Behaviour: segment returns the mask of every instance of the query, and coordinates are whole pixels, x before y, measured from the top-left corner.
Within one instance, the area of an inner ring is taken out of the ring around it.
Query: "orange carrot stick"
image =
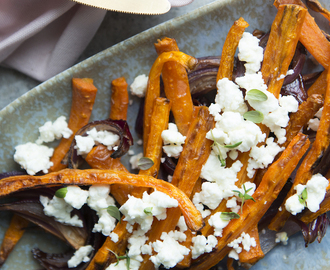
[[[129,98],[127,88],[128,85],[124,77],[119,77],[121,78],[114,79],[111,83],[111,107],[110,114],[109,118],[113,120],[126,120],[127,118],[127,111],[129,102]]]
[[[68,126],[73,132],[69,139],[62,138],[59,144],[55,149],[54,153],[50,161],[53,162],[53,166],[49,170],[49,172],[57,171],[65,168],[67,166],[61,163],[61,162],[64,157],[68,151],[74,138],[74,135],[79,129],[87,124],[91,115],[92,110],[97,91],[97,88],[93,84],[93,80],[88,78],[72,78],[72,103],[69,121]]]

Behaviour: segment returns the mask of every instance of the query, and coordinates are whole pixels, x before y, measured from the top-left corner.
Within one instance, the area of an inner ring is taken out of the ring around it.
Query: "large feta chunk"
[[[86,245],[88,246],[83,246],[76,250],[74,254],[68,261],[68,267],[70,268],[74,268],[80,264],[82,262],[86,262],[90,261],[90,258],[88,257],[93,250],[93,247],[90,245]]]
[[[41,171],[44,173],[48,173],[48,169],[54,164],[49,160],[53,154],[54,149],[43,145],[39,145],[34,143],[28,142],[29,143],[19,145],[15,147],[14,159],[22,168],[26,170],[29,175],[33,175]]]
[[[186,137],[181,134],[178,130],[177,126],[173,123],[169,123],[168,125],[168,129],[163,131],[161,135],[164,144],[163,149],[166,154],[170,157],[173,157],[178,158],[180,154],[183,149],[182,144],[184,144]]]
[[[139,97],[144,97],[146,93],[148,81],[148,76],[144,75],[146,74],[141,74],[136,77],[133,82],[130,86],[130,90],[132,95],[135,95]]]
[[[65,202],[69,204],[76,209],[80,209],[86,202],[88,197],[89,192],[80,188],[79,186],[72,185],[67,187],[67,192],[64,198]]]
[[[202,235],[198,235],[192,238],[192,248],[191,246],[192,258],[194,259],[198,258],[202,254],[211,252],[213,248],[217,245],[218,241],[216,237],[213,235],[209,235],[206,239],[206,237]]]

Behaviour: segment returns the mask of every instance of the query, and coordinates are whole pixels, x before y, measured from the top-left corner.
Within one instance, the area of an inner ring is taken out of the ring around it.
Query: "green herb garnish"
[[[262,122],[264,118],[263,114],[259,111],[249,111],[245,113],[244,114],[243,116],[244,118],[245,119],[255,123],[260,123]]]
[[[306,187],[298,197],[299,198],[299,202],[305,206],[306,206],[307,194],[307,189]]]
[[[247,92],[246,96],[248,100],[259,101],[266,101],[268,99],[267,95],[263,92],[257,89],[252,89]]]
[[[220,217],[221,219],[225,221],[229,221],[233,219],[239,219],[240,217],[240,215],[234,212],[221,212]]]
[[[144,209],[144,213],[148,215],[152,215],[152,208],[154,207],[147,207]]]
[[[238,197],[241,198],[242,201],[241,206],[241,213],[243,212],[242,207],[243,209],[243,204],[244,204],[246,200],[253,200],[255,203],[255,199],[247,193],[252,189],[252,187],[247,190],[246,189],[244,183],[243,185],[244,193],[243,195],[240,191],[236,190],[233,190],[233,192],[237,192],[238,193]]]
[[[121,256],[117,255],[116,253],[111,250],[108,249],[111,253],[115,255],[117,262],[115,265],[116,266],[118,265],[120,260],[125,259],[126,259],[126,266],[127,270],[131,269],[130,268],[130,256],[129,258],[128,254],[126,250],[126,254]]]
[[[115,206],[111,205],[107,207],[107,211],[109,214],[120,222],[121,220],[121,215],[119,209]]]
[[[215,146],[216,147],[218,151],[218,155],[217,155],[222,167],[224,167],[226,166],[226,162],[224,158],[222,157],[221,152],[221,147],[225,148],[229,148],[231,149],[235,148],[241,144],[243,142],[238,142],[232,145],[221,145],[220,143],[216,142],[215,138],[211,129],[211,133],[213,141],[214,141],[211,147]]]
[[[68,192],[67,187],[62,188],[58,189],[55,193],[55,196],[59,198],[64,198],[66,196],[67,192]]]
[[[139,159],[137,165],[141,170],[146,170],[150,168],[154,165],[154,161],[151,159],[147,157],[143,157]]]

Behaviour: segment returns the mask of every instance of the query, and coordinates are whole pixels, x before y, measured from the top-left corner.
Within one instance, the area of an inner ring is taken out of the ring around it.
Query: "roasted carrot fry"
[[[53,166],[49,170],[49,172],[57,171],[65,168],[66,166],[61,163],[62,160],[68,151],[74,138],[74,134],[82,127],[88,123],[92,110],[97,91],[97,88],[93,84],[93,80],[88,78],[72,78],[72,103],[69,121],[68,126],[73,132],[69,139],[62,138],[58,146],[55,148],[54,153],[50,161],[53,162]]]
[[[166,97],[171,101],[172,105],[171,111],[172,111],[178,129],[181,134],[186,135],[190,124],[191,118],[193,111],[193,104],[191,96],[187,72],[185,68],[179,64],[174,62],[168,62],[164,64],[162,72],[162,77],[164,85],[164,89]],[[154,45],[159,56],[163,52],[175,51],[179,51],[179,49],[175,40],[175,39],[165,38],[154,44]]]
[[[4,236],[4,238],[1,245],[0,252],[0,266],[4,263],[15,246],[24,234],[25,230],[29,223],[29,221],[15,214],[14,214],[11,220],[11,222]]]
[[[159,171],[160,165],[160,161],[162,154],[162,149],[163,141],[161,135],[164,130],[168,128],[169,116],[171,107],[171,103],[167,98],[155,98],[155,102],[151,120],[150,132],[146,149],[146,153],[145,157],[152,159],[154,163],[152,167],[146,170],[140,170],[139,174],[149,175],[155,177],[157,177]]]
[[[296,5],[282,5],[278,7],[278,11],[272,25],[270,34],[264,54],[264,59],[261,70],[265,84],[268,85],[268,91],[274,94],[278,99],[283,82],[280,76],[287,73],[290,64],[296,48],[299,38],[301,29],[306,13],[306,9]]]
[[[111,107],[110,114],[109,118],[113,120],[126,120],[127,118],[127,110],[129,102],[129,98],[127,88],[128,85],[124,77],[119,77],[121,78],[114,79],[111,83]]]
[[[313,17],[307,12],[303,25],[301,29],[301,34],[299,39],[305,47],[322,66],[326,69],[328,69],[330,61],[330,44],[326,37],[325,37],[323,33],[316,23]],[[301,0],[275,0],[274,5],[278,8],[282,4],[295,4],[300,6],[305,7]]]
[[[297,171],[295,179],[292,187],[288,193],[281,206],[282,211],[278,211],[274,218],[272,220],[269,225],[269,229],[277,231],[281,229],[291,214],[285,209],[285,201],[291,196],[295,193],[295,187],[299,184],[305,184],[312,177],[314,164],[322,154],[323,152],[328,146],[330,142],[330,138],[329,134],[330,130],[330,76],[328,71],[327,81],[327,85],[326,94],[324,102],[324,106],[318,130],[316,136],[316,138],[310,150],[307,154],[302,163]]]
[[[316,0],[307,0],[306,3],[308,7],[317,12],[321,14],[330,22],[330,12],[322,6],[320,2]]]
[[[262,250],[260,245],[258,227],[256,226],[249,230],[249,235],[254,238],[257,244],[255,247],[251,247],[249,251],[247,251],[243,249],[241,253],[239,253],[239,260],[241,263],[245,263],[252,264],[256,263],[256,262],[264,257],[264,254]]]
[[[223,46],[221,57],[220,64],[217,75],[217,81],[224,78],[232,79],[232,77],[234,66],[234,58],[237,47],[240,40],[245,30],[249,25],[243,18],[238,19],[240,20],[235,21],[233,25],[230,29]]]
[[[160,94],[160,76],[164,63],[171,61],[177,62],[183,66],[188,69],[193,69],[197,64],[197,59],[178,51],[172,52],[165,52],[160,55],[156,60],[151,68],[149,75],[147,90],[145,98],[144,114],[144,118],[143,139],[144,147],[146,147],[149,135],[151,118],[153,107],[154,101]]]
[[[308,148],[310,143],[306,135],[299,133],[290,143],[286,149],[283,152],[280,158],[271,165],[264,176],[262,181],[256,190],[253,195],[255,202],[251,200],[245,202],[243,206],[243,213],[241,213],[240,218],[231,220],[229,224],[223,229],[222,237],[218,239],[218,243],[214,251],[206,256],[200,256],[189,269],[193,270],[198,269],[208,269],[222,260],[229,251],[227,244],[240,236],[242,232],[248,231],[258,224],[260,219],[271,205],[276,198],[294,169]]]
[[[191,230],[196,231],[200,229],[203,225],[203,221],[199,212],[185,194],[184,192],[167,182],[153,178],[154,177],[143,175],[139,175],[110,170],[99,170],[93,169],[85,170],[65,169],[59,172],[55,172],[42,176],[34,176],[28,175],[20,176],[16,176],[5,178],[0,181],[0,196],[5,196],[17,191],[44,186],[67,185],[73,185],[116,184],[132,185],[138,187],[154,188],[161,192],[162,192],[177,200],[180,207],[185,218],[187,225]]]
[[[194,114],[191,125],[190,125],[184,147],[180,155],[171,183],[176,186],[189,197],[198,179],[203,165],[206,161],[211,151],[211,141],[205,138],[207,133],[213,126],[213,118],[209,113],[207,107],[197,107]],[[167,210],[167,219],[159,221],[155,219],[151,230],[148,232],[149,242],[153,242],[160,238],[163,231],[167,232],[175,229],[175,228],[182,213],[175,208]],[[148,256],[144,256],[144,260],[141,264],[140,269],[153,269],[153,265]]]
[[[324,96],[326,91],[327,77],[327,70],[324,70],[321,74],[308,90],[307,92],[308,96],[310,96],[314,94],[319,94],[323,96]]]
[[[294,136],[307,124],[310,119],[312,119],[317,112],[323,105],[323,98],[321,95],[315,94],[310,96],[309,96],[307,100],[301,104],[300,105],[297,112],[291,114],[290,116],[290,120],[288,125],[286,128],[286,141],[282,146],[286,147]]]

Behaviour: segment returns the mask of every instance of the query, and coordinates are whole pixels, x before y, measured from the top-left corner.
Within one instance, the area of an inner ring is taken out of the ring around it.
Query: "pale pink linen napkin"
[[[73,65],[90,41],[99,27],[106,13],[105,10],[80,5],[68,0],[22,0],[18,1],[8,0],[0,0],[0,60],[1,64],[14,68],[38,80],[43,81],[51,77]]]
[[[99,27],[107,11],[78,4],[68,0],[21,0],[17,1],[9,0],[0,0],[0,61],[1,65],[8,66],[28,75],[40,81],[46,80],[73,65],[91,40]],[[172,7],[179,7],[190,3],[194,0],[169,0]]]

